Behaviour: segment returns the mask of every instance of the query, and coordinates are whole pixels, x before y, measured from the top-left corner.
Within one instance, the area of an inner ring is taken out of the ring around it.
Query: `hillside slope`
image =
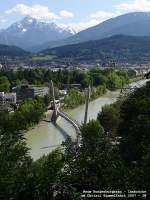
[[[133,12],[135,13],[130,13],[119,16],[105,21],[95,26],[82,31],[68,38],[61,40],[47,42],[33,48],[35,52],[36,51],[40,51],[44,49],[67,45],[80,43],[91,40],[97,40],[109,37],[120,34],[126,35],[137,36],[150,36],[150,12]]]
[[[64,46],[46,50],[41,52],[42,54],[47,55],[52,55],[56,56],[55,61],[64,61],[68,59],[72,62],[97,62],[95,61],[102,62],[108,62],[113,60],[114,61],[120,63],[141,63],[150,62],[150,37],[127,36],[123,35],[117,35],[109,38],[107,38],[100,40],[86,42],[84,43],[69,45]]]
[[[15,57],[22,57],[30,55],[30,53],[26,51],[24,51],[24,50],[20,48],[15,46],[11,46],[0,44],[0,56]]]

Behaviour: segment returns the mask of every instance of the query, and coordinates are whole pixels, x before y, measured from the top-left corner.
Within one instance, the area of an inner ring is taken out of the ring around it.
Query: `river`
[[[29,131],[25,134],[27,145],[30,149],[29,152],[32,158],[35,160],[41,157],[42,155],[47,154],[51,151],[57,147],[59,147],[61,144],[68,136],[69,134],[74,140],[76,137],[76,133],[73,127],[66,121],[62,118],[58,121],[58,124],[56,128],[52,123],[50,123],[42,121],[34,128]],[[119,89],[118,91],[112,92],[107,92],[104,96],[100,97],[93,101],[89,103],[89,105],[88,120],[97,118],[97,114],[101,111],[102,107],[107,104],[107,105],[112,103],[115,102],[120,93]],[[83,122],[84,118],[85,109],[85,105],[82,105],[74,109],[68,110],[67,113],[80,122]],[[143,80],[130,84],[133,86],[137,86],[142,85],[148,80]]]

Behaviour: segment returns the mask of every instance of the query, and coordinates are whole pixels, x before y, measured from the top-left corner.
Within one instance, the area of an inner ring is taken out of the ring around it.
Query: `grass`
[[[47,55],[43,56],[33,56],[32,59],[34,61],[49,61],[53,60],[56,56],[52,55]]]

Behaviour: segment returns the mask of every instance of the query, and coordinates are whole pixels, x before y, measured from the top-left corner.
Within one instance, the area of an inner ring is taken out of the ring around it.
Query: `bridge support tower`
[[[54,109],[53,114],[51,120],[52,122],[56,124],[57,116],[57,110],[55,100],[55,92],[53,82],[51,79],[51,88],[52,92],[53,104],[53,111]]]
[[[86,93],[86,100],[85,104],[86,102],[85,106],[85,110],[84,123],[85,125],[87,123],[88,113],[88,109],[90,97],[90,90],[91,92],[90,84],[89,86]]]

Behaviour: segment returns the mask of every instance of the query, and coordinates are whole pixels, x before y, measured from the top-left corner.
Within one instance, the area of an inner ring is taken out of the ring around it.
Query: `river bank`
[[[90,93],[90,97],[89,101],[91,102],[97,99],[98,98],[99,98],[110,92],[115,91],[119,90],[118,89],[110,90],[105,87],[107,86],[101,85],[96,88],[93,88],[93,91],[92,89]],[[80,106],[85,104],[86,91],[82,92],[77,91],[76,94],[77,96],[79,92],[80,93],[82,94],[78,96],[80,96],[80,101],[75,104],[74,104],[71,102],[70,104],[70,100],[69,102],[69,104],[65,106],[65,105],[64,103],[63,110],[66,111],[72,109],[74,109]],[[128,84],[126,84],[126,85],[131,84],[135,82],[136,83],[138,81],[143,80],[143,77],[141,76],[137,76],[137,77],[130,79]],[[71,100],[72,99],[74,100],[73,98],[69,99],[71,98],[68,99]],[[125,87],[125,85],[123,86]]]
[[[136,82],[144,79],[144,76],[140,76],[142,75],[138,76],[134,78],[130,79],[130,84],[134,82]]]

